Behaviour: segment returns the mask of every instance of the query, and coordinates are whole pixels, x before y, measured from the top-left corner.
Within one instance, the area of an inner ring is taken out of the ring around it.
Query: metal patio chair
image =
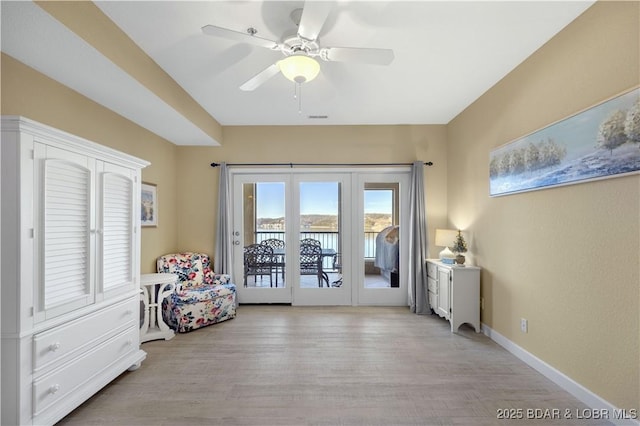
[[[244,287],[248,286],[248,276],[254,276],[254,283],[259,275],[261,280],[266,274],[269,278],[270,287],[273,287],[272,276],[274,268],[274,256],[272,247],[262,244],[252,244],[244,248]]]
[[[272,248],[274,252],[273,257],[273,266],[275,274],[276,282],[276,287],[278,287],[278,271],[280,271],[282,276],[283,284],[285,279],[285,241],[275,238],[271,238],[269,239],[263,240],[260,244],[266,245]]]
[[[322,260],[322,250],[320,245],[312,244],[300,244],[300,275],[315,275],[318,279],[318,287],[323,287],[323,281],[327,283],[327,287],[330,286],[327,274],[323,271]]]

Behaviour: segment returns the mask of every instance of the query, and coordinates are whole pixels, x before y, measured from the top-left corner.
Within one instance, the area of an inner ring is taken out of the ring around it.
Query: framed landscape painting
[[[636,88],[495,149],[490,154],[490,196],[496,196],[547,188],[559,185],[575,184],[593,180],[638,173],[640,169],[640,89]]]
[[[141,183],[141,225],[151,227],[158,225],[158,212],[157,189],[156,185],[147,183]]]

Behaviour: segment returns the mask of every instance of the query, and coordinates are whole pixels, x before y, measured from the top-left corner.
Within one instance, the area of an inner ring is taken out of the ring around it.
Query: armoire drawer
[[[137,297],[108,307],[82,318],[34,335],[34,373],[52,363],[72,355],[75,351],[91,349],[86,345],[95,345],[124,328],[133,324],[137,324],[134,314],[136,310],[136,303],[139,303]]]
[[[82,354],[72,361],[33,382],[33,415],[37,416],[43,411],[95,376],[117,360],[138,349],[137,343],[139,330],[136,324],[117,335]]]

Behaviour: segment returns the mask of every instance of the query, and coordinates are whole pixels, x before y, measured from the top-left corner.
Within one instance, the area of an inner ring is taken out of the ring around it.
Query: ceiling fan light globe
[[[278,62],[278,65],[283,75],[288,79],[299,84],[313,80],[319,74],[320,66],[316,60],[306,55],[292,55]]]

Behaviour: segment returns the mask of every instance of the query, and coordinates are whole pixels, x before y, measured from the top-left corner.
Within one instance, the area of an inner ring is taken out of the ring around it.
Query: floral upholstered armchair
[[[236,285],[230,282],[230,275],[214,274],[211,268],[209,255],[203,253],[183,252],[184,253],[168,254],[157,258],[157,272],[162,273],[172,273],[178,276],[175,291],[162,302],[163,319],[170,327],[178,332],[188,332],[209,325],[234,318],[236,314]]]

